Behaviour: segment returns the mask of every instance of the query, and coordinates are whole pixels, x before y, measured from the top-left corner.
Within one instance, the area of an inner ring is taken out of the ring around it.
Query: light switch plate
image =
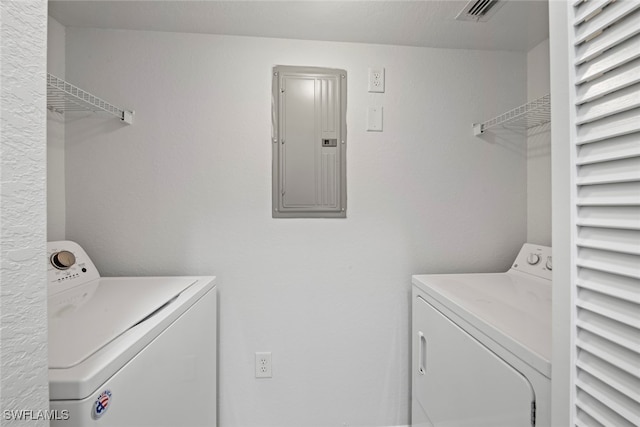
[[[368,107],[367,112],[367,131],[376,131],[381,132],[383,129],[383,107],[379,106],[375,107]]]

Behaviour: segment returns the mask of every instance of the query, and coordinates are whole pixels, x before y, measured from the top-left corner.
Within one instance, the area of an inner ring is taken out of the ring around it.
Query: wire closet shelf
[[[63,113],[67,111],[77,111],[106,112],[118,118],[128,124],[132,124],[133,120],[133,111],[122,109],[115,106],[49,73],[47,75],[47,108],[52,111],[59,113]]]
[[[499,126],[504,128],[523,131],[551,122],[550,109],[550,95],[548,94],[542,97],[518,107],[482,123],[473,125],[474,131],[474,135],[477,136],[482,134],[489,129],[494,128]]]

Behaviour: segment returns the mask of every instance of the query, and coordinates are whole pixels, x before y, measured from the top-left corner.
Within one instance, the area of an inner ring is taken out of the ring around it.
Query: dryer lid
[[[413,275],[413,284],[496,342],[521,358],[545,375],[550,377],[551,367],[551,281],[514,270],[503,273],[451,274]]]
[[[194,277],[130,277],[126,278],[101,278],[82,285],[51,296],[48,303],[49,332],[49,367],[63,369],[72,367],[79,364],[128,330],[150,317],[161,308],[168,307],[170,302],[184,290],[197,281]]]

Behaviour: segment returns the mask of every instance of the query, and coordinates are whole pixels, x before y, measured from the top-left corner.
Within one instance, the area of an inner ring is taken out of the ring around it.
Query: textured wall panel
[[[46,94],[45,86],[47,21],[47,1],[1,1],[0,6],[1,45],[0,82],[0,258],[0,397],[2,425],[48,425],[47,421],[10,420],[4,410],[18,410],[33,411],[33,416],[48,408],[46,306],[46,267],[43,261],[46,256]]]

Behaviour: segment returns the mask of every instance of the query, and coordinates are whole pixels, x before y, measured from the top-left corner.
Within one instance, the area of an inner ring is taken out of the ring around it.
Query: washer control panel
[[[55,241],[47,243],[48,267],[48,281],[51,291],[55,293],[99,278],[100,276],[95,266],[84,250],[77,243],[70,241]]]
[[[56,269],[61,270],[66,270],[70,268],[75,264],[76,260],[75,256],[72,252],[65,250],[61,250],[63,251],[58,251],[53,253],[50,257],[50,262]]]
[[[552,251],[551,247],[544,246],[525,243],[520,251],[513,264],[511,269],[534,275],[546,279],[551,280],[552,276]]]

